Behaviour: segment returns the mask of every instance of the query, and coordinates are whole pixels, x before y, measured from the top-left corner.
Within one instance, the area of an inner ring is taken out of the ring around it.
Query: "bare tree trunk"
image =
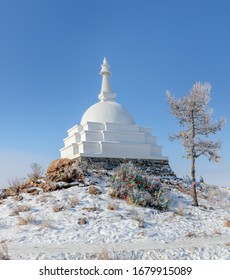
[[[194,142],[195,144],[194,138],[195,140],[195,125],[194,114],[193,109],[191,113],[192,119],[192,134],[193,140],[192,153],[191,157],[192,156],[191,172],[192,182],[192,190],[193,204],[194,206],[198,206],[197,194],[196,190],[196,186],[195,169],[195,146]]]
[[[196,206],[197,207],[198,205],[199,207],[197,198],[196,185],[196,181],[192,182],[192,187],[193,201],[193,206]]]
[[[193,205],[195,206],[199,206],[198,203],[196,188],[195,170],[195,157],[196,156],[192,155],[192,164],[191,169],[192,185],[192,189]]]

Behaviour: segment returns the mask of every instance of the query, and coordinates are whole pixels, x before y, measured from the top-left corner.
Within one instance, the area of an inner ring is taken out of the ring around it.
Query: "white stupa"
[[[146,159],[167,160],[167,157],[162,156],[162,146],[157,145],[156,141],[156,137],[151,135],[151,129],[138,126],[135,122],[133,118],[125,108],[116,102],[116,95],[113,91],[110,82],[110,75],[111,77],[110,67],[107,62],[105,57],[101,68],[102,83],[100,95],[98,95],[99,101],[87,109],[83,115],[80,124],[75,125],[67,131],[68,135],[64,140],[64,147],[60,150],[61,158],[67,158],[71,159],[80,157],[105,158],[142,159]]]

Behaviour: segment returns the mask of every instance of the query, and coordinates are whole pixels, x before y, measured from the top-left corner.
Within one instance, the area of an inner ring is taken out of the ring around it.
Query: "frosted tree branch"
[[[221,147],[221,143],[219,141],[215,142],[208,139],[208,135],[215,134],[222,129],[226,122],[226,119],[221,119],[215,122],[212,119],[213,109],[208,107],[210,99],[210,93],[211,87],[209,83],[203,83],[197,82],[192,87],[187,96],[177,99],[168,91],[166,92],[167,100],[171,114],[177,118],[181,129],[178,133],[169,137],[170,141],[179,141],[184,148],[186,158],[191,159],[191,175],[194,183],[195,181],[195,169],[196,159],[201,156],[206,156],[210,162],[211,161],[219,162],[220,158],[219,151]],[[194,205],[198,206],[196,194],[196,187],[193,183]]]

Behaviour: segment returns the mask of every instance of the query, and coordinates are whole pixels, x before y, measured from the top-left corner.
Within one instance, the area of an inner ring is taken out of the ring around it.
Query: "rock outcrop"
[[[79,166],[75,165],[73,166],[74,161],[66,158],[62,158],[64,159],[59,159],[55,160],[48,166],[46,174],[46,178],[51,181],[60,182],[65,182],[69,183],[75,181],[76,179],[84,182],[84,175],[82,170]]]
[[[49,192],[70,187],[76,185],[80,187],[89,187],[89,193],[97,195],[101,193],[102,190],[96,186],[94,182],[90,179],[92,175],[100,180],[104,178],[110,178],[110,177],[120,164],[130,162],[135,165],[139,169],[145,171],[145,174],[164,177],[166,176],[177,178],[171,169],[167,160],[147,160],[110,158],[93,158],[81,157],[83,158],[71,159],[64,158],[62,159],[57,159],[51,162],[47,169],[45,178],[29,177],[27,181],[15,183],[9,187],[0,191],[0,203],[4,199],[10,196],[19,201],[23,198],[21,194],[24,193],[28,193],[32,195],[36,195],[42,192]]]

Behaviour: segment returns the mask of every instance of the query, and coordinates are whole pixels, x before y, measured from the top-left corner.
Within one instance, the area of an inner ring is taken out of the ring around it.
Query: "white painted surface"
[[[104,58],[103,63],[101,66],[101,70],[100,74],[102,77],[102,82],[101,91],[99,95],[98,96],[99,100],[104,101],[115,101],[116,95],[113,91],[112,88],[110,81],[111,72],[110,71],[110,67],[107,62],[106,58]]]
[[[151,129],[138,126],[135,122],[133,118],[126,109],[115,101],[116,95],[113,91],[110,81],[111,71],[106,59],[104,59],[100,73],[102,76],[102,82],[101,91],[98,97],[100,101],[88,108],[82,117],[80,125],[76,125],[68,130],[68,137],[64,139],[64,147],[60,150],[62,158],[66,157],[72,159],[80,156],[121,158],[154,159],[168,159],[162,156],[162,146],[157,145],[156,141],[156,137],[151,135]]]
[[[115,102],[109,101],[101,101],[91,106],[83,115],[81,122],[82,126],[88,122],[92,122],[105,123],[105,122],[121,124],[135,124],[134,120],[127,110],[121,105]]]
[[[136,125],[128,125],[126,131],[123,130],[125,126],[116,124],[115,126],[105,123],[100,124],[96,123],[90,122],[85,124],[83,127],[83,131],[79,133],[73,133],[75,134],[64,139],[65,147],[60,150],[61,154],[61,157],[74,158],[81,156],[123,158],[153,159],[167,159],[167,157],[162,156],[162,146],[156,144],[156,137],[149,134],[144,133],[145,129]]]

